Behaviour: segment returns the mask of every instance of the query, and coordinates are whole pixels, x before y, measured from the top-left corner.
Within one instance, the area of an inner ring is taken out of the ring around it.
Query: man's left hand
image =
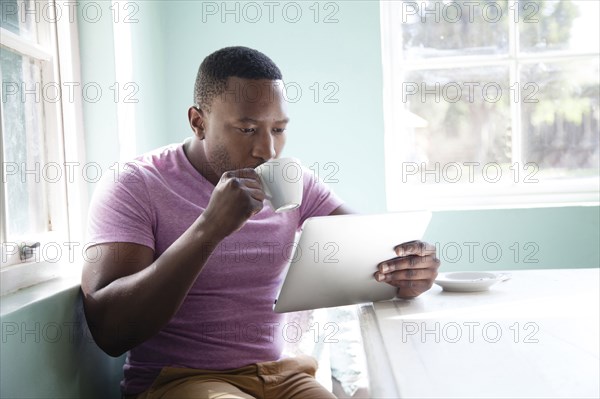
[[[419,241],[411,241],[399,245],[394,248],[397,257],[384,261],[378,265],[378,270],[374,276],[377,281],[385,282],[396,287],[397,287],[397,297],[402,298],[413,298],[430,289],[434,281],[438,274],[438,269],[440,265],[440,261],[436,256],[436,249],[435,245]]]

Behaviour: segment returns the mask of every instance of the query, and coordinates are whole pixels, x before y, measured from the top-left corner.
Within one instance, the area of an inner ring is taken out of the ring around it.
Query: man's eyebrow
[[[238,122],[247,123],[251,123],[258,124],[259,122],[258,120],[248,117],[242,117],[237,120]],[[275,123],[288,123],[290,119],[289,118],[285,118],[280,120],[275,121]]]

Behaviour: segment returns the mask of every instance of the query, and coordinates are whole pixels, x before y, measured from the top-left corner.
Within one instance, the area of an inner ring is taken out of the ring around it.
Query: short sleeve
[[[153,232],[153,224],[152,209],[147,189],[140,168],[136,173],[124,172],[120,174],[118,178],[105,178],[97,188],[93,195],[88,213],[88,224],[87,234],[89,244],[96,244],[110,242],[126,242],[135,243],[155,249],[155,238]]]
[[[308,169],[303,167],[304,190],[302,203],[300,207],[300,215],[299,228],[308,217],[320,216],[326,216],[343,204],[343,201],[328,187],[316,178],[314,174]]]

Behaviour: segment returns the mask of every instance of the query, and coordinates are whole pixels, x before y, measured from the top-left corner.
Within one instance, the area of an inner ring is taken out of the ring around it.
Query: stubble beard
[[[215,174],[219,179],[226,171],[234,170],[238,167],[232,165],[231,159],[227,151],[224,146],[218,145],[211,154],[207,157],[210,166]]]

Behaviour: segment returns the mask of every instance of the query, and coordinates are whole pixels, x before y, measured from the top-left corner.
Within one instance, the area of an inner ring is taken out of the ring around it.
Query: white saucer
[[[502,273],[480,272],[452,272],[448,273],[440,274],[435,281],[435,283],[442,287],[444,291],[457,292],[476,292],[489,290],[490,287],[500,281],[503,281],[511,277],[510,275]]]

